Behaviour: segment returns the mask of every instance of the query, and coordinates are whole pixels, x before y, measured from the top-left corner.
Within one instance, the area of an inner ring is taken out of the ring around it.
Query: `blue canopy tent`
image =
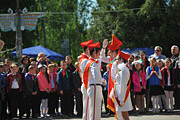
[[[137,52],[139,56],[140,55],[140,51],[145,51],[146,53],[147,58],[148,57],[153,54],[154,54],[154,49],[152,48],[136,48],[132,50],[132,53],[136,54]]]
[[[44,53],[45,56],[51,60],[63,60],[66,58],[64,56],[53,51],[43,47],[39,45],[40,46],[36,46],[23,49],[22,52],[23,55],[26,55],[30,57],[35,57],[33,58],[37,57],[37,56],[40,52]],[[14,56],[15,58],[16,54],[16,51],[15,51],[11,53],[13,57]]]
[[[140,55],[140,51],[145,51],[146,53],[147,58],[148,57],[153,54],[154,54],[154,49],[152,48],[135,48],[131,50],[128,48],[121,50],[124,52],[129,52],[130,54],[139,55]]]

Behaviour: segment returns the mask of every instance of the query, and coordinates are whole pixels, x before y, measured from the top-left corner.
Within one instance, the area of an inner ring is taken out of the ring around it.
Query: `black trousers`
[[[76,91],[75,94],[76,102],[76,106],[77,114],[78,116],[82,116],[83,108],[82,95],[82,93],[80,91]]]
[[[63,90],[63,95],[61,95],[61,110],[62,114],[67,115],[71,114],[72,112],[72,90]]]
[[[75,113],[74,112],[74,94],[70,93],[72,94],[71,97],[71,114]]]
[[[57,108],[58,104],[59,101],[57,100],[59,100],[57,91],[53,92],[52,91],[49,95],[48,102],[48,113],[51,114],[55,114],[55,109]],[[57,110],[57,112],[58,112],[58,111]]]
[[[25,111],[27,114],[27,116],[30,116],[30,109],[32,109],[32,116],[35,117],[38,115],[39,115],[40,106],[39,103],[40,100],[37,98],[39,98],[38,95],[26,95],[25,97],[26,105],[25,103],[26,108],[25,106]]]
[[[2,119],[6,119],[8,115],[7,112],[7,106],[9,103],[8,102],[8,98],[6,92],[4,95],[4,100],[2,102],[2,114],[1,112]],[[10,110],[9,109],[9,111],[10,111]]]
[[[180,88],[178,88],[176,87],[174,91],[174,95],[175,103],[174,108],[179,109],[180,109]]]
[[[22,116],[22,110],[23,106],[21,104],[23,100],[22,96],[19,89],[11,89],[11,90],[8,94],[8,95],[10,102],[10,111],[11,111],[10,115],[13,119],[13,117],[17,117],[17,110],[19,107],[19,116]]]
[[[103,90],[104,101],[106,113],[109,113],[110,112],[108,108],[107,107],[107,102],[108,94],[108,90]]]

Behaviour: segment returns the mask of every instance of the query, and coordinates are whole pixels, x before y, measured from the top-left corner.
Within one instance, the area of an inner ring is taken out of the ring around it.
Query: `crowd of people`
[[[2,119],[22,117],[43,118],[50,116],[56,116],[60,115],[64,117],[71,117],[75,115],[83,118],[84,120],[91,119],[99,120],[101,117],[102,102],[105,106],[105,114],[111,114],[116,113],[117,118],[129,119],[128,114],[129,111],[134,112],[138,112],[138,114],[144,114],[152,108],[152,113],[167,112],[173,112],[173,109],[180,109],[180,67],[179,50],[178,46],[174,45],[171,48],[172,57],[169,58],[162,54],[162,49],[159,45],[154,48],[155,53],[147,58],[145,51],[141,51],[139,55],[132,55],[128,53],[124,53],[119,50],[119,46],[123,44],[114,37],[114,40],[109,44],[107,40],[103,41],[102,49],[100,49],[100,43],[93,43],[93,40],[83,42],[81,45],[85,51],[81,55],[77,57],[77,62],[73,65],[71,56],[66,56],[64,60],[58,63],[51,62],[43,53],[39,53],[36,59],[23,55],[21,59],[21,65],[19,65],[8,58],[4,62],[0,62],[0,113]],[[107,55],[105,55],[107,46],[109,47]]]

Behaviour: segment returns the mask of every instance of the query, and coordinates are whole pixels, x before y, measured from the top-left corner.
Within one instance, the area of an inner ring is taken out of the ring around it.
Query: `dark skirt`
[[[174,91],[174,87],[172,86],[166,86],[165,85],[164,90],[169,91]]]
[[[144,95],[145,93],[145,89],[141,89],[141,92],[135,92],[135,95]],[[142,86],[142,82],[140,82],[141,87]]]
[[[145,89],[141,89],[141,92],[135,92],[135,95],[144,95],[145,93]]]
[[[159,85],[152,85],[154,86],[150,86],[150,94],[151,96],[155,96],[162,95],[164,93],[161,86]]]
[[[48,99],[48,93],[44,91],[40,91],[40,99]]]

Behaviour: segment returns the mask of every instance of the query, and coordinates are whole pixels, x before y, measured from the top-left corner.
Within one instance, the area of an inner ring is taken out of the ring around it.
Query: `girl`
[[[160,111],[161,113],[163,109],[163,105],[166,112],[167,111],[166,102],[164,90],[162,87],[162,80],[160,80],[161,89],[162,95],[161,93],[159,103],[160,107]],[[157,61],[157,65],[161,70],[164,66],[164,60],[162,59],[158,59]]]
[[[165,67],[161,69],[162,75],[162,87],[164,88],[166,97],[166,101],[168,112],[172,112],[173,110],[173,94],[175,86],[174,72],[175,72],[174,68],[171,67],[171,60],[168,58],[166,58],[165,61]],[[169,99],[170,101],[170,110],[169,107]]]
[[[142,66],[143,64],[142,69],[145,73],[147,67],[150,65],[148,59],[146,55],[146,52],[145,51],[141,51],[140,54],[141,59],[140,59],[142,62]],[[146,83],[145,97],[146,99],[146,112],[148,112],[150,103],[150,98],[149,85],[149,80],[147,80]]]
[[[52,87],[51,84],[49,77],[46,71],[46,68],[48,68],[44,65],[38,65],[38,67],[40,70],[40,71],[37,76],[38,80],[39,87],[41,100],[41,117],[46,117],[48,104],[48,96]]]
[[[142,113],[144,112],[144,97],[146,86],[145,72],[142,71],[144,70],[140,70],[141,68],[141,61],[135,61],[131,64],[133,64],[134,71],[132,77],[132,78],[134,85],[134,89],[137,106],[139,107],[139,112]]]
[[[158,68],[156,64],[156,60],[155,58],[151,58],[150,61],[150,66],[147,67],[146,72],[146,80],[149,80],[150,92],[151,97],[152,95],[151,99],[153,104],[153,113],[157,113],[159,112],[158,105],[161,93],[160,79],[162,79],[162,77],[161,72],[159,66]]]

